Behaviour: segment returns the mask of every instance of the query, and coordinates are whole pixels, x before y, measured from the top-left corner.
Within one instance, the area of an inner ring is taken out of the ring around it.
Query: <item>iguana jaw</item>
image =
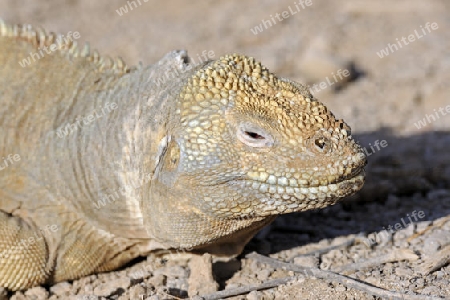
[[[249,180],[247,179],[235,181],[239,185],[239,189],[251,189],[255,198],[260,199],[262,211],[258,211],[258,215],[269,215],[289,213],[321,208],[334,204],[341,199],[354,193],[361,189],[364,183],[365,176],[365,172],[362,168],[350,177],[331,183],[324,185],[306,187],[292,186],[286,186],[278,184],[271,184],[257,180]]]

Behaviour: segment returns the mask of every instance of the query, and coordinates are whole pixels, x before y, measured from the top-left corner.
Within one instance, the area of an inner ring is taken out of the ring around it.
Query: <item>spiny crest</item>
[[[28,24],[17,24],[13,25],[7,24],[0,18],[0,37],[9,37],[28,42],[37,49],[40,49],[44,47],[49,47],[53,44],[57,45],[60,52],[68,55],[71,57],[82,57],[96,66],[99,71],[111,71],[117,74],[129,73],[132,69],[128,67],[124,61],[120,57],[113,59],[107,56],[101,56],[97,50],[91,51],[88,43],[86,43],[82,49],[78,48],[77,42],[70,39],[64,39],[62,35],[56,34],[53,32],[47,33],[42,27],[34,27]]]

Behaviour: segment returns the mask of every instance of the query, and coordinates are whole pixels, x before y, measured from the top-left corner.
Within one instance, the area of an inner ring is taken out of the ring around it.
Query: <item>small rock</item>
[[[258,274],[257,272],[257,278],[262,281],[264,281],[268,279],[271,273],[271,271],[266,269],[263,269],[265,270],[261,270]]]
[[[131,277],[132,281],[136,283],[139,283],[148,278],[152,276],[152,273],[151,266],[145,266],[143,267],[131,272],[129,272],[128,276]]]
[[[430,221],[421,221],[423,222],[418,222],[416,228],[416,232],[420,232],[424,230],[429,227],[432,222]]]
[[[273,289],[268,289],[270,290],[266,290],[262,291],[263,297],[264,300],[275,300],[275,297]]]
[[[219,287],[218,283],[214,280],[212,270],[212,255],[205,253],[204,255],[200,256],[197,255],[192,257],[192,258],[189,262],[189,267],[191,271],[188,281],[189,286],[188,291],[189,296],[207,294],[212,293],[217,291]]]
[[[145,288],[139,284],[138,285],[132,286],[129,291],[130,297],[130,299],[142,299],[142,295],[146,295],[147,292]]]
[[[439,288],[435,286],[428,286],[424,288],[420,293],[426,295],[439,295],[441,292]]]
[[[80,292],[84,294],[93,294],[94,288],[91,284],[89,284],[82,287],[81,286]]]
[[[438,271],[434,273],[436,274],[435,275],[437,279],[445,279],[446,273],[442,271]]]
[[[152,276],[148,281],[148,283],[156,287],[163,286],[165,286],[167,282],[167,277],[165,275],[159,274],[155,276]]]
[[[94,294],[98,296],[102,296],[105,297],[122,293],[131,285],[130,278],[124,277],[105,283],[101,284],[94,289]]]
[[[294,260],[294,264],[299,265],[305,267],[317,267],[319,261],[317,257],[310,255],[312,256],[303,256],[295,257]]]
[[[34,287],[30,289],[29,289],[25,292],[25,296],[37,300],[43,299],[44,300],[48,298],[49,294],[49,292],[45,289],[42,287]]]
[[[305,277],[301,276],[298,276],[295,282],[297,283],[295,284],[301,284],[306,281]]]
[[[50,287],[50,292],[55,295],[60,296],[69,296],[72,289],[72,285],[70,283],[66,282],[60,282]]]
[[[156,276],[161,274],[166,276],[169,277],[182,278],[186,278],[188,277],[188,273],[186,269],[180,266],[175,266],[171,267],[166,267],[155,270],[153,274]]]
[[[186,278],[175,278],[169,277],[168,276],[166,285],[169,290],[171,295],[181,298],[184,298],[188,296],[187,294],[188,286],[188,279]]]
[[[448,232],[442,231],[437,231],[435,232],[434,232],[424,240],[422,249],[425,254],[429,255],[433,255],[438,251],[440,250],[443,245],[445,245],[448,241],[450,236]]]
[[[20,292],[16,292],[11,298],[11,300],[28,300],[27,297],[24,296],[22,292],[18,291]]]
[[[417,287],[424,287],[426,282],[425,283],[425,279],[423,278],[417,278],[416,283]]]
[[[89,276],[80,278],[80,279],[75,281],[73,284],[73,289],[76,290],[85,290],[85,287],[93,284],[97,279],[97,275],[91,275]]]
[[[337,285],[339,286],[335,287],[335,291],[340,292],[345,292],[347,290],[345,286],[341,285]]]
[[[261,300],[263,299],[263,295],[259,292],[257,291],[253,291],[249,293],[246,298],[248,300]]]
[[[395,274],[399,276],[409,276],[413,275],[414,271],[409,268],[401,267],[397,267],[395,270]]]
[[[379,278],[372,276],[367,277],[364,281],[366,281],[364,282],[377,286],[375,285],[379,285],[379,280],[380,282]]]
[[[377,270],[372,271],[370,276],[378,278],[380,278],[381,274],[380,270],[377,269]]]
[[[274,298],[277,299],[283,299],[285,298],[285,294],[284,294],[277,289],[274,294]]]
[[[227,285],[226,288],[227,289],[235,289],[241,286],[242,285],[240,285],[236,283],[231,283]]]
[[[69,296],[66,298],[57,298],[60,299],[77,300],[100,300],[101,298],[97,296],[90,294],[80,294],[78,295],[73,295]],[[103,297],[102,299],[104,299]]]
[[[0,287],[0,300],[7,300],[7,292],[5,288]]]

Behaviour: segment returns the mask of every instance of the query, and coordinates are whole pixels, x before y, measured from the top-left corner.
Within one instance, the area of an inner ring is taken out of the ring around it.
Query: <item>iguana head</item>
[[[188,81],[181,92],[176,112],[179,123],[173,128],[172,145],[161,170],[166,169],[166,184],[178,198],[178,206],[195,207],[195,212],[205,218],[225,220],[230,223],[240,218],[247,226],[268,216],[325,207],[360,189],[364,181],[364,166],[367,160],[360,146],[352,139],[349,126],[342,120],[337,120],[329,110],[314,98],[304,86],[275,76],[253,58],[235,55],[230,55],[210,63],[199,70]]]

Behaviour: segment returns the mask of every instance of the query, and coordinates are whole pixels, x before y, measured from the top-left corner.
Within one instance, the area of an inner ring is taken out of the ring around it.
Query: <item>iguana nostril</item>
[[[330,152],[332,148],[331,145],[331,140],[323,135],[322,133],[318,133],[310,139],[310,146],[311,150],[321,154],[324,154]]]
[[[315,140],[315,145],[321,150],[323,150],[325,147],[326,143],[324,139],[325,138],[318,138],[316,139]]]

